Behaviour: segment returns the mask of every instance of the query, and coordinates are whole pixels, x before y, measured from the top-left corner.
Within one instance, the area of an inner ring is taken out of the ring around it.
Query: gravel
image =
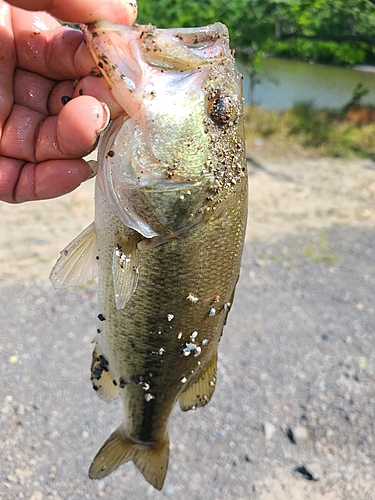
[[[30,280],[23,283],[0,283],[0,436],[1,442],[0,497],[8,499],[56,500],[142,498],[204,499],[315,500],[363,500],[375,497],[374,459],[375,385],[375,272],[375,228],[338,226],[327,230],[301,230],[296,236],[284,237],[271,244],[247,242],[242,272],[233,308],[220,345],[218,384],[214,397],[207,407],[184,414],[177,408],[172,416],[170,433],[171,445],[170,464],[164,489],[159,493],[146,483],[133,464],[125,464],[109,477],[99,481],[88,480],[87,469],[98,448],[123,418],[121,404],[105,405],[92,390],[90,382],[91,341],[95,335],[96,284],[64,292],[54,291],[46,281]]]

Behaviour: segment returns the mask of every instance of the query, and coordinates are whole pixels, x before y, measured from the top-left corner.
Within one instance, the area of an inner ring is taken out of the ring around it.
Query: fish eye
[[[235,110],[234,106],[230,98],[226,95],[216,93],[210,96],[208,100],[208,113],[210,117],[216,124],[220,125],[224,125],[229,123],[233,119]]]

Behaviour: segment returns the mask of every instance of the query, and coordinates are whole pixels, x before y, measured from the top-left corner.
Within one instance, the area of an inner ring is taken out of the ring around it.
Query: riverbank
[[[257,149],[264,156],[279,158],[287,156],[318,157],[324,156],[348,158],[353,157],[375,157],[375,108],[369,107],[353,106],[348,111],[324,109],[318,109],[307,103],[299,103],[284,111],[273,110],[258,106],[248,107],[245,111],[246,133],[248,147]]]

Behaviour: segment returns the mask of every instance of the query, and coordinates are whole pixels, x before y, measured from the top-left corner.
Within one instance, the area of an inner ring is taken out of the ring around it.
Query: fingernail
[[[101,128],[97,130],[97,135],[99,135],[105,130],[108,125],[110,121],[110,111],[108,106],[103,102],[101,102],[102,105],[106,115],[105,120]]]
[[[91,160],[87,161],[87,163],[89,166],[91,170],[91,174],[90,175],[86,180],[92,179],[92,178],[96,176],[98,168],[98,165],[96,160]]]
[[[136,15],[137,15],[138,8],[137,1],[138,0],[127,0],[128,5],[130,5],[130,6],[133,10],[133,14]]]

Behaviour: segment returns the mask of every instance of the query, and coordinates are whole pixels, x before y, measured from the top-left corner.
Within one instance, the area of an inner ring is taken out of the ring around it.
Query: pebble
[[[44,496],[42,492],[38,491],[34,492],[31,496],[29,500],[43,500]]]
[[[304,466],[299,466],[294,469],[295,473],[298,475],[300,475],[305,479],[309,481],[313,480],[314,479],[312,474],[311,473],[307,468],[307,467],[303,465]]]
[[[17,415],[20,416],[26,415],[25,414],[25,406],[23,404],[19,404],[16,406],[16,410],[15,410]]]
[[[353,466],[350,466],[343,472],[342,477],[345,481],[351,481],[353,478],[355,474],[355,471]]]
[[[319,462],[314,462],[306,465],[306,468],[311,475],[313,479],[313,480],[317,481],[321,479],[323,476],[323,471],[321,466]]]
[[[308,432],[306,428],[307,427],[300,426],[296,426],[291,429],[290,428],[291,434],[290,438],[296,445],[300,445],[304,443],[308,438]]]
[[[169,495],[172,495],[174,493],[175,489],[176,488],[172,485],[168,485],[166,489],[166,493]]]
[[[267,441],[272,439],[276,431],[276,427],[271,423],[266,421],[263,426],[264,430],[265,438]]]

